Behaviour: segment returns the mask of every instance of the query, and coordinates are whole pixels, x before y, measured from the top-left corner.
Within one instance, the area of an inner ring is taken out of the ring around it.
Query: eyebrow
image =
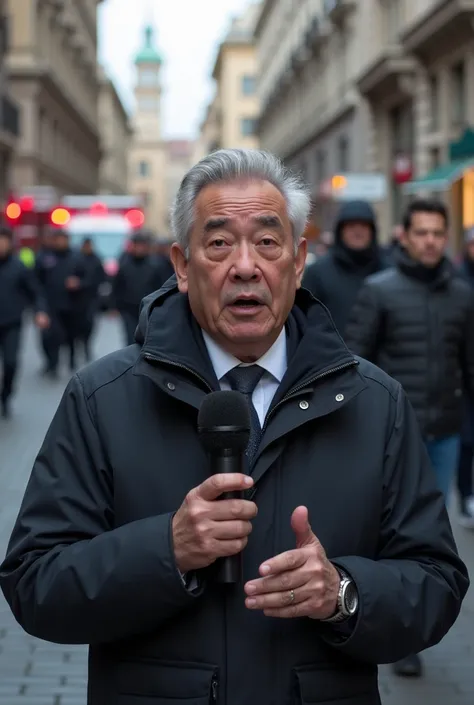
[[[228,223],[229,219],[224,217],[214,217],[216,218],[211,218],[205,223],[204,228],[204,232],[211,232],[224,226]]]
[[[276,229],[280,229],[283,227],[280,219],[278,216],[270,215],[260,215],[252,218],[252,220],[262,226]],[[207,233],[221,228],[228,224],[230,219],[226,217],[216,217],[208,219],[204,226],[204,231]]]
[[[278,216],[270,215],[261,215],[253,218],[253,220],[263,226],[278,229],[282,229],[282,222]]]

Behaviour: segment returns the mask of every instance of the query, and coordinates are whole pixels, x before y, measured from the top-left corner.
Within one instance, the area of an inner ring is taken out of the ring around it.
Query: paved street
[[[0,597],[0,705],[86,705],[85,690],[87,653],[85,648],[52,645],[30,637],[17,626]],[[66,371],[62,381],[54,383],[43,379],[39,374],[41,363],[37,350],[36,334],[30,330],[24,342],[23,371],[19,393],[15,402],[15,415],[9,422],[0,422],[0,553],[2,557],[33,461],[68,377]],[[419,682],[394,680],[385,668],[381,670],[380,682],[384,705],[424,705],[430,702],[434,705],[472,705],[474,701],[474,591],[470,591],[461,617],[442,644],[425,654],[426,676]],[[102,325],[96,347],[97,354],[104,354],[120,345],[120,333],[116,321],[106,320]],[[456,528],[460,550],[474,575],[474,534]]]

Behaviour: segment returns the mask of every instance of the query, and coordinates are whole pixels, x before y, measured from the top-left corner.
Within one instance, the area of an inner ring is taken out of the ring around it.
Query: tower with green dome
[[[166,181],[167,159],[166,144],[162,137],[161,120],[161,109],[162,97],[161,74],[163,59],[158,48],[155,30],[151,22],[144,26],[138,50],[133,60],[135,71],[135,83],[134,87],[135,107],[133,118],[133,134],[129,149],[129,181],[131,192],[141,196],[145,205],[145,226],[157,234],[166,233],[167,221]]]
[[[154,28],[151,24],[147,24],[144,29],[141,45],[135,57],[134,62],[136,69],[136,83],[135,87],[136,115],[137,126],[139,130],[143,127],[149,135],[154,126],[155,135],[160,133],[161,103],[161,77],[162,57],[157,47]]]

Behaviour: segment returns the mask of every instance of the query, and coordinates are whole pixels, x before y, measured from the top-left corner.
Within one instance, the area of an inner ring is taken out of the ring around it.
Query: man
[[[160,288],[167,278],[160,263],[152,253],[152,239],[148,233],[141,231],[132,236],[129,249],[121,258],[119,268],[114,280],[113,289],[113,299],[123,321],[126,345],[133,345],[135,338],[135,331],[137,327],[141,302],[145,296]]]
[[[30,633],[50,641],[90,644],[89,705],[173,702],[230,705],[328,701],[353,705],[380,705],[376,666],[438,642],[455,621],[468,586],[466,570],[457,554],[442,497],[435,485],[413,414],[399,384],[368,362],[356,360],[344,345],[324,307],[300,287],[306,254],[303,232],[311,201],[304,188],[272,155],[255,150],[223,150],[212,153],[189,171],[178,192],[172,216],[177,241],[171,253],[177,276],[144,302],[135,344],[94,363],[71,380],[38,457],[0,573],[0,583],[18,621]],[[253,440],[247,450],[250,475],[209,475],[209,463],[197,432],[197,413],[208,392],[231,387],[251,398]],[[215,560],[243,552],[243,584],[221,586],[212,579]],[[222,500],[223,491],[247,490],[244,499]]]
[[[40,252],[37,257],[35,269],[39,280],[44,290],[51,319],[51,324],[43,334],[43,348],[47,358],[46,375],[56,377],[58,369],[60,350],[65,342],[69,353],[69,366],[72,372],[75,368],[75,351],[80,325],[80,297],[89,286],[86,275],[85,265],[82,255],[70,247],[69,236],[65,231],[57,230],[52,233],[50,247]]]
[[[99,306],[99,289],[105,278],[105,272],[100,257],[95,253],[93,242],[90,237],[85,237],[82,243],[81,250],[84,261],[85,274],[88,284],[87,288],[84,289],[80,297],[80,310],[79,337],[83,345],[85,358],[88,363],[91,359],[91,354],[90,343],[93,331],[95,318],[97,314]]]
[[[35,319],[37,326],[41,329],[47,328],[49,324],[49,319],[46,313],[46,306],[34,275],[13,253],[13,238],[12,231],[4,226],[0,226],[0,353],[3,359],[2,385],[0,391],[0,413],[6,419],[10,414],[10,401],[13,391],[18,365],[22,319],[25,308],[30,305],[35,312]]]
[[[459,522],[464,528],[474,529],[474,491],[473,472],[474,450],[474,402],[472,398],[466,397],[465,401],[464,418],[461,434],[461,444],[457,472],[457,487],[459,495],[459,503],[460,507]],[[460,272],[472,289],[474,289],[474,228],[469,228],[466,233],[464,258],[461,264]]]
[[[462,418],[462,400],[464,389],[472,395],[474,388],[474,311],[472,294],[468,285],[455,275],[453,267],[445,255],[448,239],[448,216],[444,205],[435,201],[415,200],[408,208],[404,221],[404,232],[396,258],[396,267],[369,278],[359,294],[346,335],[347,346],[357,354],[376,363],[402,385],[415,410],[429,456],[440,488],[446,497],[450,492],[458,459]],[[401,675],[421,675],[421,661],[416,655],[397,664],[396,671]]]
[[[387,267],[388,259],[377,243],[377,227],[375,214],[370,204],[364,201],[353,201],[342,205],[334,228],[334,244],[328,253],[309,266],[304,275],[303,284],[314,296],[327,306],[338,330],[344,335],[350,312],[358,292],[366,277]]]

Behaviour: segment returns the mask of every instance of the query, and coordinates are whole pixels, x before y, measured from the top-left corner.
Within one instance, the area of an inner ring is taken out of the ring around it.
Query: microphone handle
[[[222,584],[233,584],[241,582],[242,578],[242,553],[231,556],[229,556],[218,559],[215,564],[215,581]],[[236,473],[244,473],[244,455],[241,453],[237,453],[232,449],[227,449],[218,454],[211,454],[211,474]],[[224,493],[220,499],[242,499],[245,495],[240,491]]]

